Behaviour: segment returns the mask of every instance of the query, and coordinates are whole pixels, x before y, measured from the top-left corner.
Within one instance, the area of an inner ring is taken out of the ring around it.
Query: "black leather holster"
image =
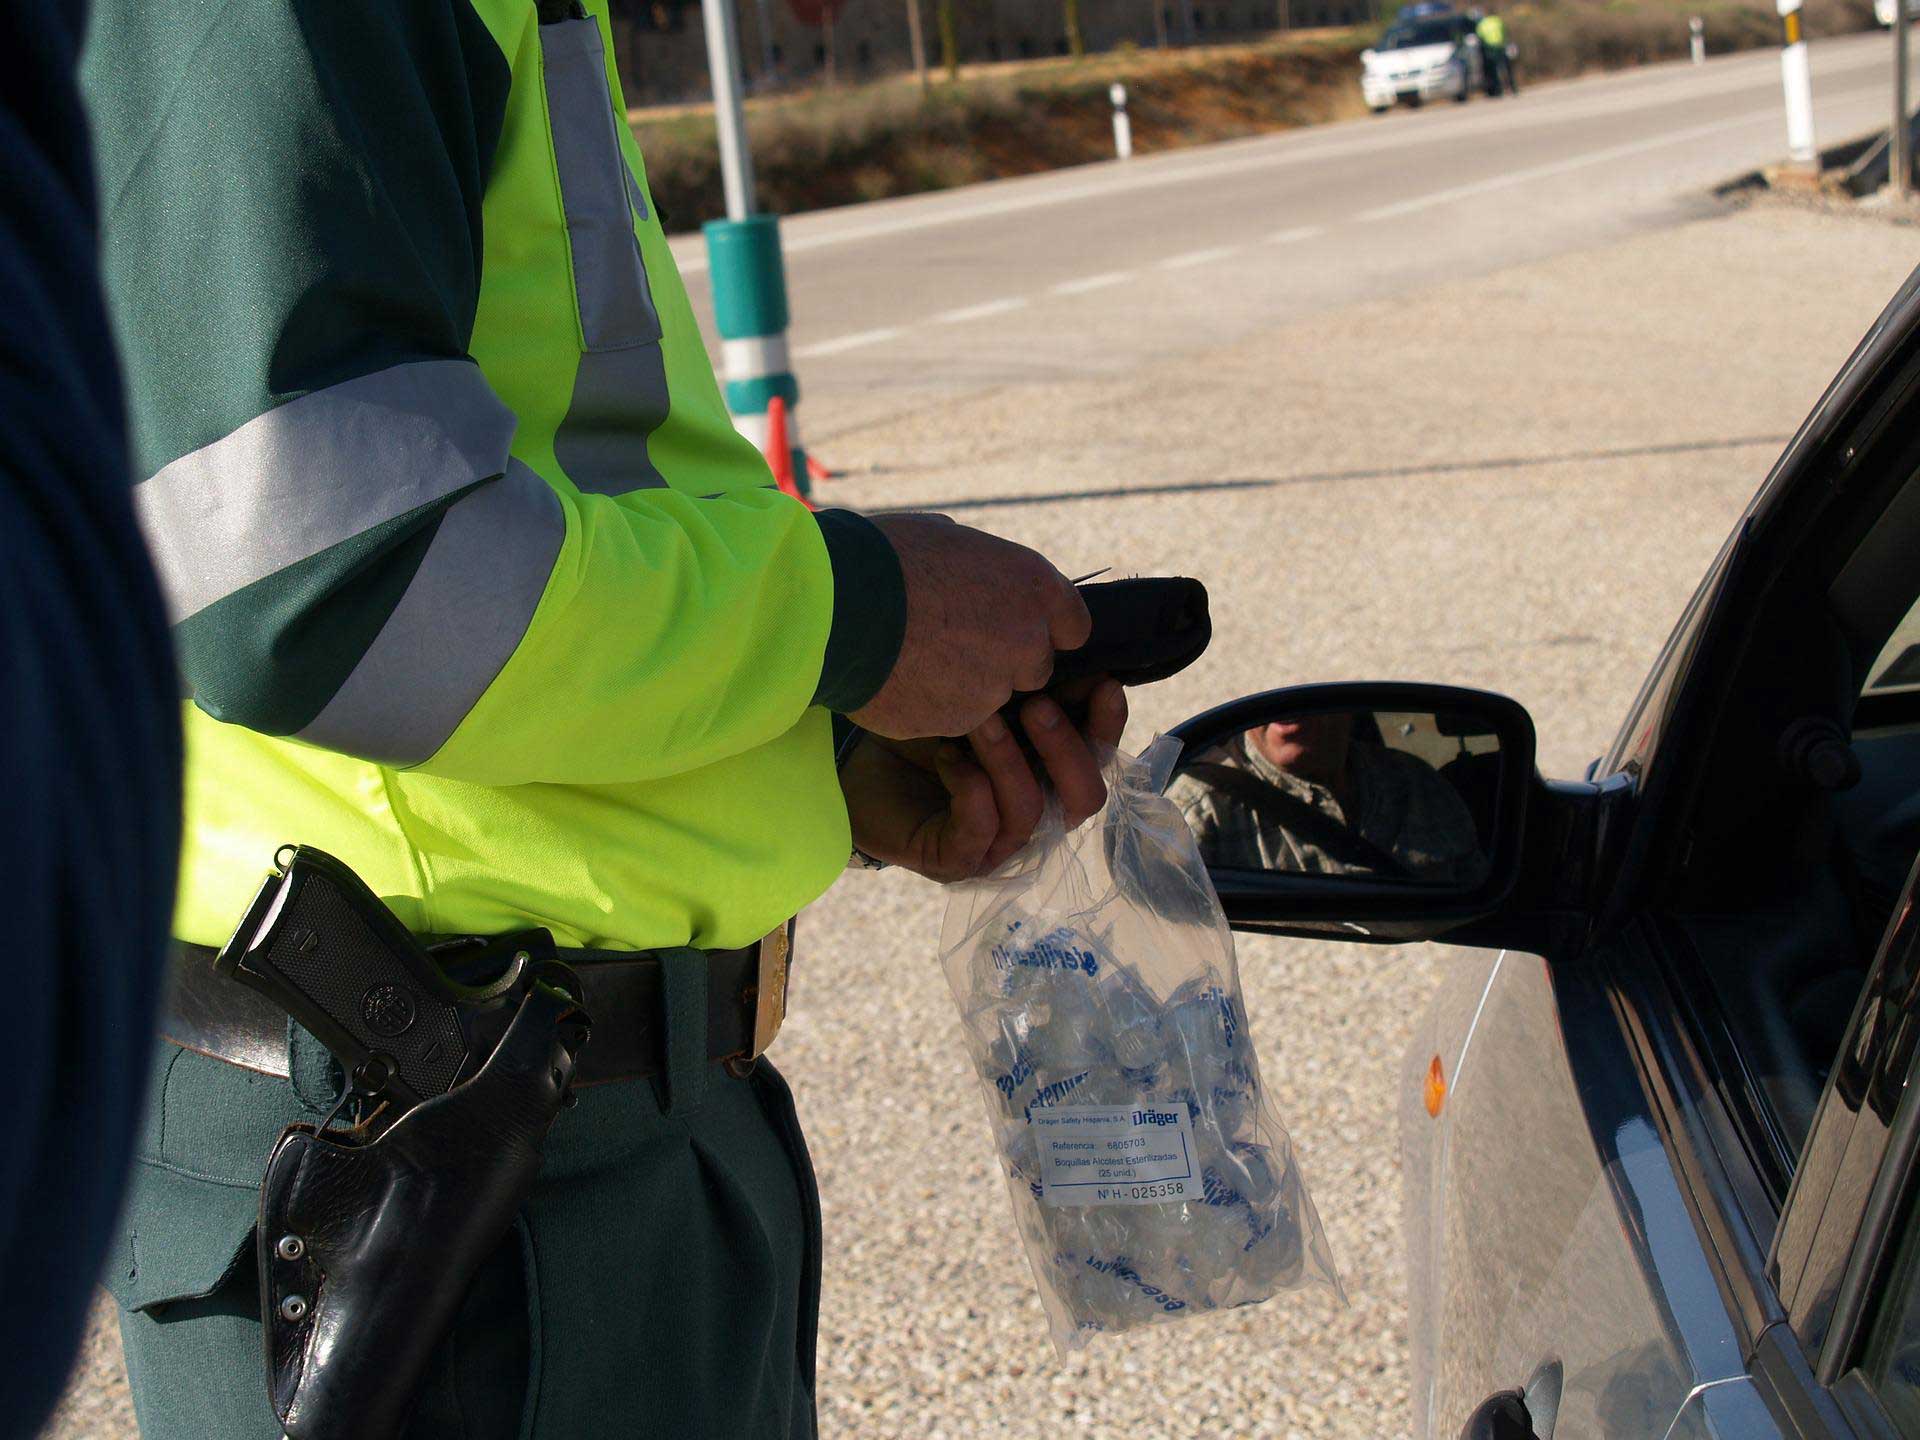
[[[434,1349],[445,1337],[476,1271],[506,1234],[535,1181],[546,1136],[563,1105],[588,1022],[569,997],[543,984],[532,986],[491,1057],[469,1080],[409,1110],[377,1137],[304,1125],[289,1126],[273,1149],[262,1184],[258,1243],[269,1396],[289,1440],[391,1440],[403,1427]]]

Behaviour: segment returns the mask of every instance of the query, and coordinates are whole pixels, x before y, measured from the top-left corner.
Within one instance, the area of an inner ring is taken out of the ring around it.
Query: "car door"
[[[1827,833],[1857,726],[1883,731],[1920,720],[1908,700],[1859,693],[1862,665],[1920,584],[1914,412],[1913,286],[1909,285],[1869,336],[1757,496],[1672,639],[1613,751],[1595,770],[1619,783],[1620,852],[1611,869],[1601,842],[1588,909],[1595,923],[1584,951],[1555,955],[1552,1003],[1541,997],[1519,1023],[1552,1034],[1585,1123],[1513,1138],[1563,1176],[1606,1174],[1615,1188],[1614,1225],[1582,1234],[1538,1205],[1527,1220],[1556,1255],[1554,1272],[1508,1248],[1449,1258],[1480,1291],[1513,1296],[1495,1342],[1521,1351],[1474,1373],[1472,1384],[1518,1385],[1558,1351],[1593,1350],[1598,1328],[1615,1356],[1561,1396],[1556,1435],[1664,1433],[1658,1413],[1676,1399],[1675,1434],[1850,1434],[1800,1353],[1775,1260],[1822,1076],[1865,975],[1855,960],[1877,917],[1814,837]],[[1436,1434],[1471,1401],[1471,1385],[1449,1395],[1445,1377],[1472,1349],[1450,1341],[1445,1304],[1435,1311]],[[1591,1304],[1550,1303],[1556,1272],[1583,1274]],[[1526,1043],[1480,1038],[1478,1064]],[[1451,1169],[1487,1164],[1455,1143]],[[1621,1308],[1644,1299],[1650,1308],[1621,1319]],[[1498,971],[1485,1003],[1501,1001]],[[1907,713],[1867,714],[1889,702]]]
[[[1775,1244],[1813,1216],[1799,1169],[1829,1111],[1824,1085],[1879,933],[1834,847],[1855,719],[1888,697],[1861,697],[1862,671],[1911,607],[1920,565],[1920,275],[1895,298],[1783,454],[1675,628],[1611,749],[1580,782],[1527,782],[1525,802],[1492,826],[1489,872],[1476,889],[1216,868],[1228,915],[1239,928],[1387,943],[1437,934],[1469,947],[1408,1064],[1409,1124],[1426,1139],[1408,1153],[1417,1434],[1511,1435],[1516,1412],[1537,1436],[1877,1434],[1844,1402],[1842,1379],[1858,1371],[1892,1394],[1910,1362],[1896,1330],[1853,1324],[1839,1343],[1794,1310],[1808,1265],[1778,1266]],[[1178,727],[1197,754],[1289,707],[1479,717],[1506,756],[1532,749],[1493,706],[1432,687],[1354,685],[1253,696]],[[1902,1260],[1898,1218],[1870,1234],[1825,1232],[1830,1250],[1866,1273],[1847,1295],[1894,1293]],[[1875,723],[1920,735],[1920,700],[1894,697]]]
[[[1484,62],[1475,24],[1471,18],[1463,16],[1455,22],[1457,52],[1462,70],[1464,88],[1468,94],[1481,87],[1484,76],[1483,66]]]
[[[1749,509],[1651,679],[1613,754],[1595,768],[1630,786],[1621,809],[1632,814],[1616,870],[1597,869],[1592,939],[1573,969],[1605,997],[1577,1010],[1578,979],[1558,979],[1555,1015],[1567,1066],[1587,1092],[1582,1106],[1595,1153],[1619,1182],[1619,1235],[1586,1244],[1581,1257],[1596,1289],[1626,1287],[1636,1268],[1658,1310],[1621,1393],[1682,1390],[1675,1434],[1851,1434],[1802,1350],[1778,1258],[1792,1219],[1816,1213],[1798,1194],[1803,1157],[1816,1157],[1811,1120],[1888,914],[1862,877],[1845,812],[1870,735],[1877,774],[1914,777],[1916,698],[1871,688],[1888,635],[1910,614],[1920,579],[1920,452],[1916,451],[1914,292],[1911,282],[1849,363]],[[1557,1434],[1641,1434],[1647,1422],[1568,1398]],[[1502,1255],[1480,1281],[1531,1294],[1539,1282]],[[1621,1077],[1614,1037],[1631,1052],[1631,1085],[1608,1086],[1603,1076]],[[1583,1324],[1571,1304],[1543,1326]],[[1840,1250],[1857,1266],[1866,1251]]]

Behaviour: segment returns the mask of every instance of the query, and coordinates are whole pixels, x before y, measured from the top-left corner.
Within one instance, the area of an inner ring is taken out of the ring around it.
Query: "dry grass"
[[[1290,37],[1258,45],[1162,53],[1122,51],[1074,62],[970,72],[957,84],[937,83],[925,96],[911,83],[890,82],[763,102],[750,107],[748,119],[762,206],[782,214],[1087,163],[1112,154],[1111,108],[1106,89],[1115,78],[1126,81],[1137,149],[1145,152],[1323,121],[1358,109],[1356,71],[1363,32],[1340,31]],[[634,126],[647,160],[650,185],[672,228],[686,229],[723,212],[713,123],[707,113],[685,112],[659,117],[636,115]]]
[[[914,83],[897,81],[756,102],[748,115],[762,207],[781,215],[1094,162],[1113,153],[1108,85],[1117,78],[1127,83],[1136,150],[1151,152],[1323,122],[1359,112],[1358,54],[1378,33],[1368,28],[1287,34],[1253,44],[1168,52],[1121,50],[1076,61],[969,69],[957,84],[937,83],[924,97]],[[1529,0],[1506,8],[1523,82],[1637,65],[1686,55],[1690,14],[1702,15],[1711,54],[1778,43],[1779,21],[1768,0]],[[711,113],[682,110],[634,117],[652,189],[671,229],[687,230],[724,212]],[[1810,36],[1841,33],[1871,26],[1871,0],[1837,0],[1805,12]]]
[[[1522,3],[1505,10],[1513,39],[1521,46],[1524,77],[1562,77],[1590,71],[1619,69],[1685,55],[1688,50],[1688,17],[1696,14],[1703,19],[1707,51],[1712,55],[1779,44],[1781,24],[1773,4],[1744,3],[1740,0],[1610,0],[1606,3],[1558,3]],[[1836,3],[1803,9],[1806,33],[1813,38],[1867,29],[1874,24],[1870,0],[1840,0]]]

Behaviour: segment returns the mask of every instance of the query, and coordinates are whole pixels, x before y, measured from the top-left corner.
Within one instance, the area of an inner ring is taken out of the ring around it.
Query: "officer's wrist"
[[[833,614],[814,702],[842,715],[858,710],[877,694],[891,673],[906,635],[906,587],[899,560],[884,532],[865,517],[848,510],[824,510],[816,515],[833,574]]]

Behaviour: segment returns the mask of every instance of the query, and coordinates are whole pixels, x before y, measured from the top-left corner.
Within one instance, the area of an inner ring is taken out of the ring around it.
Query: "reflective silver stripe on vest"
[[[555,433],[555,456],[581,491],[615,494],[666,484],[648,455],[648,437],[667,419],[670,403],[658,315],[634,231],[637,185],[621,151],[598,23],[589,19],[540,25],[548,108],[573,265],[573,279],[585,348],[567,415]]]
[[[340,689],[296,738],[395,767],[416,764],[432,756],[450,737],[517,648],[540,601],[564,539],[565,521],[558,497],[544,480],[518,460],[509,461],[504,475],[449,506],[412,581],[384,625]]]
[[[175,460],[132,490],[136,509],[160,574],[171,621],[178,623],[231,593],[389,520],[503,471],[516,422],[471,361],[445,360],[404,364],[315,391],[260,415],[220,440]]]

